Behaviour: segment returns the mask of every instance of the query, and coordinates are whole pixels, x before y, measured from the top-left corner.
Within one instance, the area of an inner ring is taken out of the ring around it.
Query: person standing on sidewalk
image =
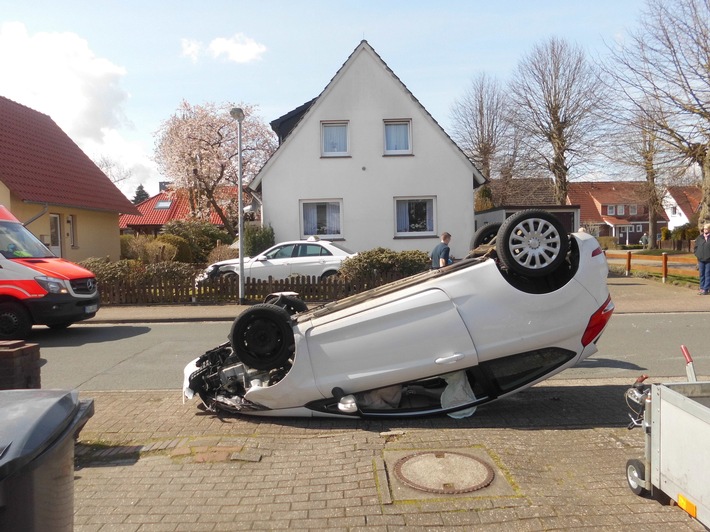
[[[699,295],[710,295],[710,223],[705,223],[702,229],[702,233],[696,238],[694,253],[698,260],[699,280]]]
[[[441,236],[441,241],[433,250],[431,254],[431,260],[432,258],[431,267],[433,269],[438,269],[445,266],[449,263],[449,256],[450,252],[449,243],[451,239],[451,235],[447,232],[443,232]]]

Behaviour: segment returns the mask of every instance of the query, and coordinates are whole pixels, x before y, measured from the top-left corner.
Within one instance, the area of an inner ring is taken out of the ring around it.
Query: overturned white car
[[[185,368],[185,396],[197,394],[209,410],[265,416],[321,416],[398,417],[445,413],[455,417],[469,415],[479,405],[513,394],[570,367],[597,351],[595,344],[614,310],[606,283],[608,271],[606,259],[595,237],[585,233],[567,234],[558,220],[546,211],[528,210],[513,215],[500,226],[494,239],[464,260],[441,269],[425,272],[351,297],[311,309],[291,294],[277,294],[243,312],[234,322],[228,342],[202,355]]]

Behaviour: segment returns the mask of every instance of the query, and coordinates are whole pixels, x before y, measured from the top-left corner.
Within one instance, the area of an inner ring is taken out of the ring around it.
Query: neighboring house
[[[143,234],[157,236],[165,223],[177,220],[186,220],[201,219],[193,211],[190,204],[189,190],[185,189],[172,189],[161,182],[161,191],[156,195],[136,205],[139,214],[122,214],[119,219],[119,227],[122,234]],[[220,188],[219,193],[226,203],[236,204],[237,186],[226,186]],[[210,209],[209,217],[201,217],[217,227],[223,228],[223,222],[213,209]],[[254,218],[249,213],[252,199],[245,194],[243,199],[247,216]]]
[[[693,186],[672,186],[668,187],[662,201],[668,221],[668,229],[672,230],[678,227],[691,223],[697,223],[699,210],[702,197],[702,188],[698,185]]]
[[[489,223],[501,223],[508,217],[517,212],[532,208],[545,210],[555,215],[562,223],[568,232],[576,231],[580,226],[580,209],[578,205],[556,205],[554,199],[554,181],[549,178],[517,178],[506,180],[498,179],[490,180],[487,185],[491,189],[492,202],[496,207],[475,213],[475,230]]]
[[[90,257],[108,257],[116,261],[120,255],[118,219],[120,213],[138,213],[133,205],[110,180],[57,125],[50,117],[6,98],[0,96],[0,204],[5,206],[57,255],[77,262]]]
[[[580,206],[581,225],[597,236],[614,236],[620,244],[638,244],[643,234],[649,231],[649,214],[647,204],[647,183],[639,181],[624,181],[602,182],[568,182],[568,203]],[[668,223],[665,212],[659,212],[657,218],[657,232]]]
[[[249,186],[262,194],[262,223],[273,227],[277,241],[302,239],[312,235],[343,242],[350,250],[361,251],[383,246],[396,251],[418,249],[428,252],[437,244],[440,232],[447,231],[452,234],[452,256],[461,257],[467,253],[474,226],[474,189],[485,182],[484,177],[368,43],[362,41],[318,97],[271,123],[282,143]]]

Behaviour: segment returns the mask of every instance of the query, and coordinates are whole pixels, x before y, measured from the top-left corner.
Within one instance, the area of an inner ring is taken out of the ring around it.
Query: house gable
[[[135,207],[89,158],[59,127],[50,117],[0,96],[0,181],[22,202],[47,204],[101,211],[137,213]]]
[[[429,249],[440,231],[459,232],[459,255],[464,254],[473,228],[473,189],[486,181],[481,174],[366,41],[362,41],[315,101],[310,104],[277,150],[249,186],[254,190],[260,190],[263,198],[263,221],[274,228],[277,240],[287,240],[308,236],[304,224],[304,205],[321,204],[337,212],[340,234],[334,236],[345,241],[347,246],[358,251],[380,246],[396,249]],[[433,218],[426,235],[398,233],[395,217],[397,209],[410,200],[414,202],[426,202]],[[393,154],[385,153],[385,129],[390,123],[408,129],[409,149]],[[335,156],[323,152],[323,130],[331,125],[346,135],[343,150]]]
[[[702,188],[698,185],[692,186],[669,186],[667,189],[663,199],[664,208],[669,221],[668,227],[672,230],[677,227],[687,224],[696,219],[702,198]]]

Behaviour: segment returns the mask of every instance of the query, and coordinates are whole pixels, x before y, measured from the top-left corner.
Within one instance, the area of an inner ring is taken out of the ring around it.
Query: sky
[[[445,130],[451,133],[451,108],[481,71],[504,82],[535,45],[555,36],[582,47],[592,58],[605,55],[608,45],[623,39],[636,29],[645,0],[429,0],[329,0],[0,0],[0,95],[48,115],[93,159],[107,158],[129,171],[131,177],[117,185],[130,200],[140,184],[151,195],[157,194],[161,177],[153,159],[156,133],[184,99],[193,105],[209,102],[256,105],[261,119],[267,123],[319,95],[361,41],[365,39]]]

